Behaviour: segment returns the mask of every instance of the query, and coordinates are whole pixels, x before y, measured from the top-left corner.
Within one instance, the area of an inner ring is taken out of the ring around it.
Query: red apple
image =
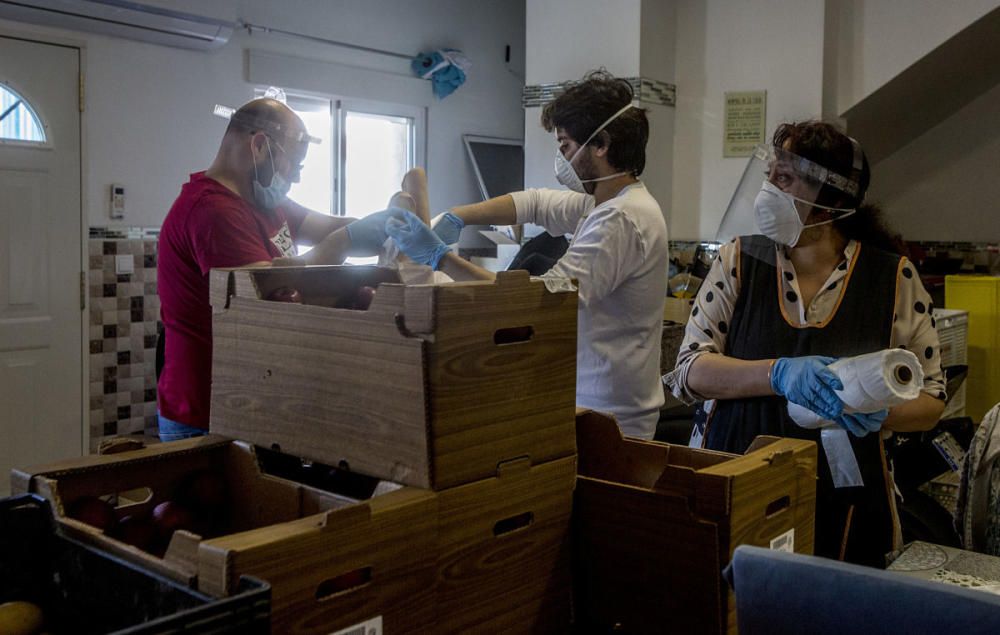
[[[121,541],[145,551],[151,551],[157,539],[157,528],[148,515],[130,515],[122,518],[115,530],[116,537]]]
[[[367,310],[375,297],[376,291],[373,287],[367,286],[361,286],[355,294],[352,308],[359,310]]]
[[[267,296],[267,300],[272,301],[298,303],[302,303],[302,297],[300,292],[296,289],[291,287],[283,286],[274,290]]]
[[[116,522],[115,508],[109,503],[96,497],[90,496],[85,496],[73,502],[68,509],[68,516],[104,531],[108,530],[115,526]]]
[[[175,530],[181,529],[188,530],[192,529],[194,522],[194,517],[190,510],[178,503],[173,501],[164,501],[155,507],[153,511],[152,518],[157,530],[161,537],[168,541]]]

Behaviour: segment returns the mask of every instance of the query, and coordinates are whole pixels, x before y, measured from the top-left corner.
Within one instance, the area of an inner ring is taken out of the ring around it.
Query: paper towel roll
[[[839,359],[828,367],[843,383],[844,389],[836,392],[845,405],[845,413],[868,413],[893,407],[916,398],[923,387],[923,371],[918,359],[912,352],[901,349],[890,349],[858,356]],[[798,404],[788,403],[788,413],[799,426],[810,429],[836,425]]]
[[[918,359],[912,352],[900,349],[890,349],[869,354],[840,359],[827,367],[841,379],[845,389],[836,392],[845,405],[844,412],[868,413],[893,407],[916,398],[923,387],[923,371]],[[829,464],[835,488],[863,486],[863,479],[847,431],[807,409],[796,404],[788,403],[788,413],[797,424],[805,428],[821,428],[821,443]]]

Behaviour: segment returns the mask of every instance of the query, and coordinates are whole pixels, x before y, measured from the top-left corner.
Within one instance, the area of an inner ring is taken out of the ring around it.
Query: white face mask
[[[581,180],[572,164],[580,154],[586,145],[609,124],[627,110],[634,106],[630,103],[613,115],[594,131],[568,161],[557,147],[554,169],[557,181],[562,185],[575,192],[586,193],[584,184],[609,180],[627,174],[625,171],[598,178]]]
[[[815,227],[827,224],[851,215],[857,210],[850,208],[836,208],[824,206],[797,198],[779,188],[766,179],[754,201],[754,212],[757,225],[762,234],[782,245],[793,247],[798,243],[802,232],[806,227]],[[804,224],[795,204],[796,200],[808,206],[845,213],[836,218],[808,225]]]

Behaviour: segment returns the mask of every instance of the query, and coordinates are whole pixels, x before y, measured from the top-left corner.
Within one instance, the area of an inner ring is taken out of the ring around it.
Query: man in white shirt
[[[414,220],[388,222],[386,229],[404,253],[416,261],[442,270],[455,279],[491,279],[493,274],[462,259],[448,249],[464,225],[537,223],[554,235],[573,233],[567,252],[543,278],[575,278],[579,284],[577,375],[577,405],[613,413],[625,435],[652,439],[664,397],[659,370],[663,306],[667,288],[668,242],[666,225],[659,206],[638,178],[644,169],[648,122],[644,111],[632,105],[634,94],[629,83],[603,72],[593,72],[542,109],[542,125],[557,136],[556,176],[570,191],[535,189],[502,196],[478,204],[456,207],[438,220],[433,232]]]

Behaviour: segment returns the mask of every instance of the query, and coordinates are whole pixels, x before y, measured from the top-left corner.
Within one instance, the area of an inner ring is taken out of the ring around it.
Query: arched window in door
[[[26,100],[8,86],[0,82],[0,142],[11,141],[34,143],[45,143],[46,139],[44,128],[34,110]]]

